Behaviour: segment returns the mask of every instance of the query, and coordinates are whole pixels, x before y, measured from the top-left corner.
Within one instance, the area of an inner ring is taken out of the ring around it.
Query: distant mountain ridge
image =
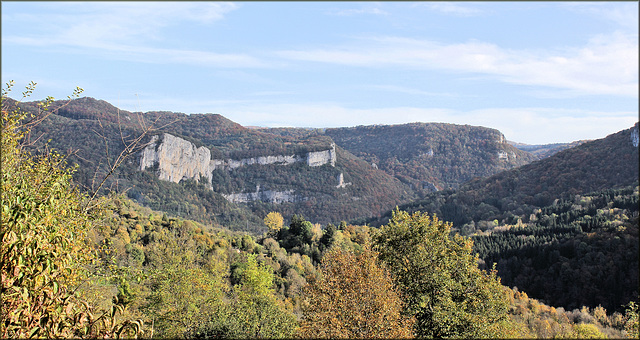
[[[454,189],[476,177],[484,177],[529,163],[537,158],[508,144],[500,131],[485,127],[439,123],[409,123],[411,124],[362,126],[347,128],[326,129],[325,134],[331,137],[335,142],[351,152],[412,186],[415,190],[425,193],[438,189]]]
[[[528,152],[541,159],[548,157],[560,151],[580,145],[591,140],[581,140],[568,143],[558,143],[538,145],[532,145],[510,141],[507,142],[512,145],[521,150]]]
[[[89,191],[107,172],[126,141],[141,134],[143,127],[153,124],[156,129],[143,139],[143,144],[108,180],[104,188],[127,193],[133,199],[154,209],[216,225],[255,231],[262,227],[261,219],[270,211],[280,211],[285,217],[300,213],[311,221],[324,223],[378,218],[392,207],[409,202],[434,190],[458,187],[471,179],[490,175],[529,163],[537,158],[508,144],[501,133],[494,129],[464,125],[428,123],[329,129],[264,128],[248,129],[218,114],[193,114],[153,111],[144,113],[121,110],[105,101],[82,97],[70,102],[33,130],[33,136],[39,137],[35,147],[40,149],[49,138],[48,147],[64,151],[76,151],[69,159],[80,166],[74,178]],[[161,171],[169,169],[159,161],[150,161],[144,165],[143,149],[154,154],[162,147],[161,136],[169,136],[193,152],[192,157],[204,157],[205,167],[187,165],[186,158],[163,156],[175,163],[175,174],[162,180]],[[310,166],[310,154],[318,158],[318,166]],[[22,104],[28,108],[35,108],[34,102]]]
[[[401,206],[401,209],[412,211],[425,211],[436,214],[446,220],[453,222],[455,226],[461,227],[470,222],[498,219],[507,223],[515,223],[514,217],[530,214],[534,209],[549,205],[556,199],[569,197],[573,195],[637,185],[639,173],[638,140],[638,122],[633,127],[608,136],[604,138],[591,141],[557,153],[547,158],[510,170],[499,173],[484,179],[475,179],[461,186],[457,191],[451,190],[431,194],[423,199]],[[376,224],[383,224],[390,215],[390,211],[383,219],[372,222]]]

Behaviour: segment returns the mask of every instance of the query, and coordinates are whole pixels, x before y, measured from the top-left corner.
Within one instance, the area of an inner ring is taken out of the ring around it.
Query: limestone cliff
[[[639,145],[640,137],[639,133],[638,124],[636,123],[634,127],[631,130],[631,140],[632,144],[634,147],[638,147]]]
[[[197,148],[194,144],[181,138],[166,133],[161,136],[157,135],[153,136],[150,142],[142,152],[140,160],[140,171],[158,164],[158,175],[159,179],[177,183],[186,178],[193,179],[197,179],[202,176],[207,179],[210,185],[212,177],[211,151],[205,147],[201,147]]]
[[[312,167],[321,166],[327,164],[331,164],[331,166],[335,166],[336,158],[335,144],[333,142],[331,145],[331,149],[317,152],[309,152],[307,155],[307,165]]]
[[[205,178],[211,188],[212,172],[217,169],[223,169],[231,171],[240,167],[251,165],[266,165],[270,164],[289,165],[299,162],[304,162],[311,167],[316,167],[328,164],[335,167],[336,157],[335,144],[332,144],[330,149],[321,151],[309,152],[304,156],[294,155],[277,155],[248,158],[238,160],[230,159],[211,159],[211,151],[205,147],[196,147],[193,143],[165,132],[165,134],[153,136],[150,142],[141,153],[140,160],[140,171],[157,165],[159,179],[177,183],[184,179],[194,179]],[[296,199],[292,190],[281,192],[269,191],[259,192],[259,188],[255,193],[235,193],[225,196],[230,202],[245,202],[259,200],[277,203],[292,202]]]
[[[287,202],[294,202],[302,199],[294,194],[294,190],[280,191],[273,191],[269,190],[265,191],[260,191],[260,186],[257,186],[256,191],[251,193],[235,193],[228,195],[222,195],[229,201],[235,203],[246,203],[261,200],[259,201],[274,203],[279,204]]]

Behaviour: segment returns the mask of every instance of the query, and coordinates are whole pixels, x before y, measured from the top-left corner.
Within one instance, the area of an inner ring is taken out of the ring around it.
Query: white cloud
[[[375,3],[361,3],[361,8],[355,8],[335,10],[331,10],[327,13],[330,15],[343,16],[366,15],[388,15],[389,13],[381,9],[381,4],[373,2]]]
[[[139,39],[160,39],[159,34],[162,28],[185,21],[206,24],[223,19],[225,14],[237,8],[234,3],[214,2],[118,2],[114,3],[85,3],[81,6],[75,3],[69,7],[72,11],[67,15],[57,15],[66,16],[68,21],[61,22],[60,31],[61,38],[71,41],[78,45],[92,41],[125,43],[135,41]],[[72,10],[78,5],[77,11]]]
[[[628,96],[638,96],[638,38],[617,32],[613,34],[596,36],[585,46],[569,48],[562,50],[516,50],[502,48],[494,44],[476,41],[453,44],[447,44],[426,40],[411,39],[398,37],[382,37],[363,39],[356,43],[334,47],[319,48],[306,50],[290,50],[277,52],[279,56],[287,59],[348,65],[366,67],[403,67],[413,69],[444,69],[457,72],[468,72],[493,76],[505,82],[527,85],[545,86],[570,90],[584,94],[608,94]]]
[[[153,63],[173,63],[217,67],[260,67],[265,65],[256,58],[242,53],[219,53],[208,51],[151,47],[148,41],[161,40],[162,29],[183,21],[188,21],[206,24],[223,19],[225,14],[237,8],[234,3],[212,2],[130,2],[94,3],[57,3],[55,9],[60,11],[61,7],[68,7],[69,13],[37,16],[31,13],[28,17],[36,26],[41,23],[48,28],[41,30],[41,35],[3,36],[3,45],[8,43],[44,47],[52,47],[53,51],[62,49],[66,52],[74,51],[78,53],[95,54],[96,50],[101,57],[107,56],[114,59]],[[13,19],[25,17],[18,16]]]
[[[460,3],[450,2],[430,2],[426,3],[420,3],[420,5],[425,7],[433,11],[439,12],[444,14],[457,16],[468,17],[478,15],[483,12],[479,9],[468,6],[461,5]]]

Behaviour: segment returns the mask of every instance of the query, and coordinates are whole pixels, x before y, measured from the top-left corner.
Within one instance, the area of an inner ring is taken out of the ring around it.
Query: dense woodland
[[[353,128],[344,128],[326,129],[325,133],[339,145],[403,181],[422,193],[427,193],[436,189],[457,189],[459,185],[476,177],[484,177],[531,162],[535,157],[506,143],[502,134],[494,129],[464,125],[437,123],[413,123],[411,124],[384,126],[360,126]],[[498,155],[502,152],[504,159]]]
[[[473,237],[475,249],[488,266],[494,263],[504,284],[517,287],[530,295],[548,303],[570,309],[586,306],[594,308],[600,305],[608,310],[621,310],[621,306],[628,301],[638,299],[638,262],[628,259],[638,259],[638,186],[615,190],[610,189],[587,195],[576,195],[570,199],[556,200],[554,204],[537,210],[529,219],[530,223],[520,223],[492,228]]]
[[[51,149],[32,149],[34,126],[46,126],[47,107],[45,102],[28,112],[19,109],[2,94],[2,247],[0,251],[3,297],[0,335],[4,338],[40,337],[107,338],[119,337],[174,338],[216,337],[229,338],[370,338],[442,337],[467,338],[638,338],[638,184],[557,198],[534,210],[500,220],[478,219],[473,238],[460,234],[471,222],[458,226],[427,212],[394,209],[388,220],[379,227],[348,223],[314,224],[293,208],[289,218],[263,205],[252,232],[231,231],[222,217],[217,223],[195,221],[140,205],[129,198],[129,192],[95,196],[72,175],[83,168],[70,166],[70,158]],[[198,214],[197,196],[214,193],[195,181],[167,183],[156,192],[167,194],[156,201],[171,201],[172,190],[181,190],[194,200],[177,202],[185,215]],[[248,207],[227,203],[229,210],[242,215]],[[76,124],[103,127],[107,124],[80,120]],[[343,162],[364,162],[345,152]],[[603,286],[588,286],[604,274]],[[614,274],[627,280],[606,280]],[[212,207],[225,204],[212,198]],[[70,119],[62,116],[49,115],[49,119]],[[150,172],[138,172],[138,176],[153,176]]]
[[[637,185],[639,176],[638,147],[633,145],[632,136],[638,132],[638,123],[634,127],[557,153],[547,158],[496,174],[487,178],[478,178],[465,183],[457,190],[445,190],[429,194],[425,198],[400,206],[401,209],[412,211],[428,211],[437,214],[461,229],[475,230],[478,222],[497,220],[504,224],[515,224],[520,216],[525,223],[533,211],[551,204],[557,199],[566,199],[578,194],[586,194],[597,191]],[[388,219],[390,212],[380,220],[368,220],[372,225],[380,225]]]

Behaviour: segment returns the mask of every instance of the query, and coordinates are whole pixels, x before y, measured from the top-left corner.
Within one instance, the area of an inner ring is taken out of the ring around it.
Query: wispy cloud
[[[563,4],[563,6],[568,9],[576,12],[589,14],[592,18],[600,20],[604,19],[614,23],[621,28],[637,32],[639,22],[638,11],[638,2],[619,2],[614,6],[607,2],[568,2]]]
[[[460,95],[458,94],[449,93],[443,92],[435,92],[425,91],[413,88],[403,86],[391,85],[368,85],[363,87],[367,89],[371,89],[383,91],[401,93],[405,94],[414,95],[434,97],[456,97]]]
[[[304,50],[288,50],[277,53],[282,57],[295,60],[338,64],[365,67],[401,67],[413,69],[442,69],[459,72],[483,74],[495,77],[505,82],[527,85],[544,86],[570,90],[585,94],[608,94],[628,96],[638,96],[638,38],[620,33],[613,34],[596,36],[585,46],[566,48],[562,50],[517,50],[502,48],[494,44],[477,41],[449,44],[425,40],[411,39],[399,37],[380,37],[365,39],[346,45]]]
[[[108,57],[112,59],[151,63],[171,63],[218,67],[261,67],[266,65],[254,57],[241,53],[222,53],[208,51],[173,48],[153,47],[154,43],[161,42],[164,28],[186,21],[204,25],[223,19],[225,14],[237,8],[234,3],[213,2],[153,2],[149,3],[135,2],[119,2],[115,3],[87,3],[79,4],[58,3],[57,6],[68,6],[69,12],[65,14],[54,14],[49,17],[45,14],[38,16],[32,14],[27,17],[35,24],[44,23],[48,28],[38,35],[25,35],[3,36],[3,44],[7,43],[63,49],[67,52],[94,54],[98,52],[101,57]],[[27,18],[18,16],[11,19]]]
[[[332,10],[328,11],[328,14],[332,15],[341,16],[367,15],[388,15],[389,13],[381,9],[380,4],[373,2],[375,3],[363,3],[360,8],[352,8],[348,9]]]
[[[427,3],[420,3],[419,5],[427,8],[433,11],[439,12],[448,15],[467,17],[479,15],[483,12],[478,9],[465,4],[465,5],[459,3],[449,2],[429,2]]]

